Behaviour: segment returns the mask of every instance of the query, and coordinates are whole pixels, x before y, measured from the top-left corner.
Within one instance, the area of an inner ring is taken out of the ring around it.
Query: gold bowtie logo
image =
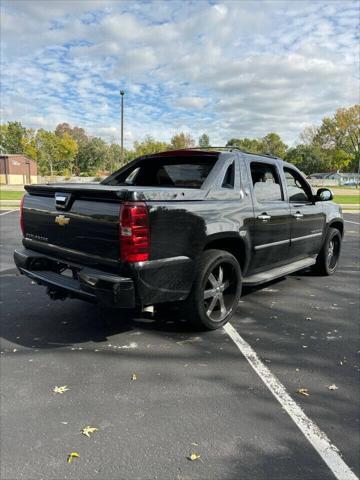
[[[59,215],[55,217],[55,223],[59,224],[61,226],[67,225],[70,221],[70,218],[66,217],[63,215]]]

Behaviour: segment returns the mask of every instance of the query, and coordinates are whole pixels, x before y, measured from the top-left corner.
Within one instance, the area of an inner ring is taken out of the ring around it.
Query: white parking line
[[[252,348],[239,334],[229,322],[223,328],[234,342],[251,366],[255,371],[291,418],[304,435],[319,454],[338,480],[359,480],[342,459],[339,451],[313,421],[309,419],[303,411],[290,396],[282,384],[262,362]]]
[[[16,210],[12,210],[1,213],[0,212],[0,216],[8,214],[19,210],[17,208]]]
[[[344,220],[345,222],[354,224],[359,225],[360,225],[360,223],[346,220]]]

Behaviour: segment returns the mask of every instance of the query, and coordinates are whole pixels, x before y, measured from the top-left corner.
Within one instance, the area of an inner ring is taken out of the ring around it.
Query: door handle
[[[304,215],[300,212],[295,212],[297,213],[293,214],[293,217],[297,219],[299,219],[303,217]]]
[[[263,213],[257,217],[259,220],[266,221],[271,219],[271,216],[264,212],[265,213]]]

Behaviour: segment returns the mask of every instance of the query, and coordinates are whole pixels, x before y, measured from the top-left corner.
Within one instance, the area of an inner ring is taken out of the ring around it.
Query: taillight
[[[20,226],[23,236],[25,236],[25,227],[23,211],[23,207],[25,195],[24,195],[21,200],[20,205]]]
[[[149,226],[148,209],[145,203],[139,202],[131,202],[122,204],[120,215],[119,236],[120,240],[120,253],[121,261],[126,262],[137,262],[146,261],[149,259],[150,247],[150,233]]]

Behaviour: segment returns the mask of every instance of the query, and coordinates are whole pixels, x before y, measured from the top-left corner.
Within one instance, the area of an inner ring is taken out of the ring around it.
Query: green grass
[[[0,200],[20,200],[24,194],[25,193],[24,191],[20,191],[2,190],[0,188]]]
[[[334,197],[334,201],[339,204],[359,204],[360,202],[360,196],[359,194],[357,195],[335,195]]]

